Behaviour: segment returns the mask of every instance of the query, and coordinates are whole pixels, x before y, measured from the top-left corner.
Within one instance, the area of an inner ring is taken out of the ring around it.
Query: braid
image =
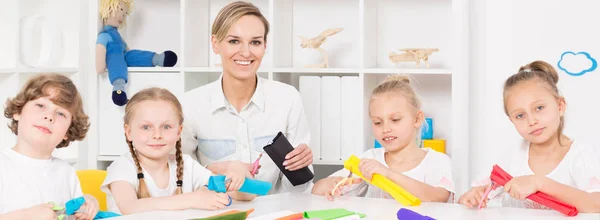
[[[135,163],[137,168],[138,186],[137,195],[139,199],[143,198],[147,198],[150,197],[147,187],[144,180],[143,172],[141,166],[137,157],[137,154],[134,149],[133,145],[131,141],[126,141],[128,145],[133,159]]]
[[[182,192],[182,182],[183,174],[184,164],[182,156],[181,143],[181,139],[179,139],[176,143],[176,152],[177,172],[177,188],[175,194],[176,195],[181,194]]]

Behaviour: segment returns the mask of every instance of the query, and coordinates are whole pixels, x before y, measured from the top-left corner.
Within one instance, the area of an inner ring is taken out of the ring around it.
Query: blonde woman
[[[262,148],[281,131],[295,148],[287,155],[283,167],[292,171],[307,167],[312,170],[312,153],[307,144],[311,140],[307,121],[299,92],[292,86],[258,77],[257,73],[266,49],[267,36],[269,29],[269,24],[258,8],[247,2],[238,1],[225,6],[218,14],[213,24],[211,40],[213,51],[221,56],[223,71],[221,77],[215,82],[187,92],[182,99],[186,119],[182,136],[184,153],[192,154],[205,166],[214,173],[223,174],[230,178],[229,190],[237,190],[243,183],[245,176],[272,183],[273,187],[269,194],[284,192],[310,192],[312,181],[294,186],[282,173],[266,153],[260,157],[258,173],[252,174],[252,164],[262,152]]]

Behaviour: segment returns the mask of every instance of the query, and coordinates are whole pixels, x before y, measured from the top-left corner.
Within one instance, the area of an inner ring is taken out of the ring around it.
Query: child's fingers
[[[348,184],[358,184],[362,182],[364,180],[360,178],[353,178],[351,182],[351,183]]]
[[[84,212],[79,212],[81,213],[76,213],[79,214],[78,218],[76,214],[76,218],[76,219],[83,220],[92,219]]]
[[[466,199],[459,202],[459,203],[469,208],[472,208],[472,205],[470,201],[468,200],[470,199]]]
[[[218,195],[217,193],[217,197],[216,202],[223,205],[223,207],[229,204],[229,197],[228,195],[223,193],[219,193]]]
[[[42,205],[47,208],[52,209],[53,209],[54,205],[50,203],[43,203]]]
[[[91,219],[94,219],[95,217],[99,211],[99,207],[95,206],[97,207],[93,207],[92,210],[91,214],[90,215]]]
[[[482,196],[483,198],[483,193],[481,192],[476,192],[475,195],[475,200],[479,202],[480,201],[481,201]]]
[[[334,193],[334,196],[341,196],[342,192],[342,187],[338,188],[337,188]]]
[[[327,194],[326,197],[327,200],[332,201],[334,200],[332,195],[331,194]]]
[[[82,219],[83,213],[79,212],[77,214],[76,212],[73,216],[77,219]]]
[[[234,188],[236,184],[237,178],[235,177],[231,177],[228,182],[227,186],[226,187],[227,191],[234,191]]]
[[[92,219],[93,219],[94,209],[95,208],[91,205],[87,204],[86,207],[86,212],[85,212],[87,216],[87,218]]]

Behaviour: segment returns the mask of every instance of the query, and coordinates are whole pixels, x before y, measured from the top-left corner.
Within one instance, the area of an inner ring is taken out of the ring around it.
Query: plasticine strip
[[[243,220],[247,218],[254,210],[253,208],[246,211],[233,210],[229,211],[216,215],[204,218],[200,218],[190,219],[188,220],[239,220]]]
[[[529,199],[547,207],[555,210],[565,215],[570,216],[576,216],[579,212],[577,208],[572,205],[559,200],[543,192],[538,191],[526,197]],[[494,165],[492,171],[490,175],[490,179],[500,185],[503,186],[513,178],[513,177],[497,165]]]
[[[286,216],[279,218],[275,219],[278,220],[300,220],[304,219],[304,213],[297,213],[295,214],[294,214]]]
[[[249,178],[245,178],[244,183],[238,191],[253,194],[262,195],[266,195],[272,187],[272,184],[268,182],[253,179]],[[208,189],[214,191],[223,193],[226,192],[225,177],[224,175],[220,175],[214,176],[209,177],[208,185]]]
[[[340,218],[357,214],[362,218],[363,218],[367,215],[364,214],[352,212],[345,209],[328,209],[324,210],[306,211],[304,213],[304,218],[308,218],[310,219],[315,218],[323,220],[328,220]]]
[[[428,216],[425,216],[411,210],[410,209],[400,208],[397,213],[397,219],[402,219],[421,220],[435,220],[435,219]]]
[[[65,214],[68,215],[73,215],[85,202],[85,198],[83,197],[78,197],[68,201],[65,206]],[[120,216],[122,215],[118,214],[117,214],[113,212],[103,211],[98,211],[98,212],[94,218],[95,219],[102,219]]]
[[[416,197],[398,185],[387,178],[379,174],[374,174],[372,180],[370,181],[365,178],[360,171],[358,167],[360,159],[354,155],[351,155],[349,159],[344,162],[344,168],[348,169],[353,173],[361,178],[368,183],[374,185],[379,188],[390,194],[395,200],[407,206],[417,206],[421,204],[421,201]]]

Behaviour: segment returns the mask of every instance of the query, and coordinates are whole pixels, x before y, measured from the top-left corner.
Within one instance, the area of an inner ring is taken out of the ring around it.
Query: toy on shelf
[[[423,140],[423,148],[431,148],[431,149],[444,154],[446,153],[445,144],[446,141],[443,139],[430,139],[426,140]]]
[[[334,35],[342,31],[344,29],[342,28],[331,28],[333,29],[328,29],[322,32],[319,36],[309,39],[305,38],[307,37],[299,36],[301,42],[300,46],[303,48],[312,48],[317,50],[323,55],[323,59],[322,63],[318,64],[310,64],[305,66],[305,67],[312,68],[326,68],[329,66],[328,63],[328,56],[326,51],[320,47],[325,41],[326,41],[327,37]]]
[[[389,58],[392,63],[397,66],[399,62],[416,62],[417,69],[420,65],[421,59],[425,63],[427,68],[429,68],[428,58],[433,52],[437,52],[440,50],[436,48],[405,48],[403,49],[399,49],[399,51],[403,51],[405,52],[400,54],[395,52],[390,52],[389,54]]]
[[[100,5],[100,15],[104,26],[102,30],[98,35],[96,45],[96,69],[97,73],[102,74],[108,67],[108,74],[110,82],[113,86],[112,93],[112,102],[120,107],[127,103],[128,99],[125,91],[125,87],[128,82],[128,67],[152,67],[156,66],[171,67],[177,63],[177,55],[173,52],[169,50],[159,54],[151,51],[137,50],[130,50],[118,31],[125,24],[126,18],[130,13],[133,5],[133,0],[101,0]]]
[[[433,139],[434,134],[433,125],[433,119],[431,118],[425,118],[425,122],[422,124],[421,133],[421,139],[425,140],[432,139]]]

